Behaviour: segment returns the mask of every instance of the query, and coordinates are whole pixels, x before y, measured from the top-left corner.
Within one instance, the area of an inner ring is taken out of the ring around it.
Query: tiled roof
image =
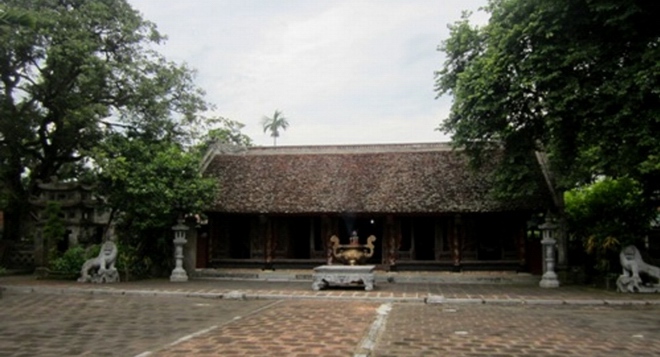
[[[512,201],[502,202],[496,201],[488,194],[490,186],[485,169],[476,172],[469,169],[468,162],[462,151],[453,151],[448,144],[401,144],[395,145],[260,147],[243,150],[221,150],[212,155],[205,168],[205,174],[218,178],[219,192],[210,210],[220,212],[267,213],[338,213],[342,212],[407,213],[438,213],[537,210],[541,208],[538,200]]]

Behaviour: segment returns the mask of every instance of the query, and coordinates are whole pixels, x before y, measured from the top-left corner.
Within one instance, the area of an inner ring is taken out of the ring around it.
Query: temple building
[[[329,237],[338,236],[342,243],[348,243],[351,232],[356,231],[362,244],[370,234],[377,237],[375,252],[369,263],[391,270],[529,270],[540,252],[537,241],[528,236],[531,220],[547,210],[551,203],[549,192],[543,192],[521,200],[497,201],[490,192],[492,163],[478,170],[471,169],[464,151],[452,149],[447,143],[424,144],[353,145],[339,146],[295,146],[242,148],[217,145],[207,155],[203,167],[204,175],[218,179],[219,193],[207,212],[208,225],[196,238],[196,268],[247,267],[283,268],[315,266],[329,261]],[[543,180],[539,167],[539,181]]]

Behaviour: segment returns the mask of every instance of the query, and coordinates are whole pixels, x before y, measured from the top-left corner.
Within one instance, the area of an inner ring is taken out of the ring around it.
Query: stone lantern
[[[183,219],[179,219],[178,224],[172,227],[175,237],[173,241],[175,248],[175,267],[172,272],[170,278],[170,282],[183,282],[188,281],[188,277],[187,273],[183,267],[183,247],[187,242],[186,238],[186,234],[189,229],[190,228],[183,223]]]
[[[539,226],[539,228],[542,232],[542,238],[541,242],[543,251],[543,274],[539,286],[543,288],[556,288],[560,286],[555,269],[555,254],[556,240],[554,236],[559,226],[548,219],[547,218],[545,223]]]

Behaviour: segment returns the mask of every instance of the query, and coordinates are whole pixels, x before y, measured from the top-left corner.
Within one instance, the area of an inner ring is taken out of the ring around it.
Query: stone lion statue
[[[117,245],[111,241],[106,241],[102,246],[98,256],[88,260],[84,263],[81,269],[81,277],[77,280],[80,282],[107,283],[119,282],[119,275],[117,269],[115,268],[115,264],[118,253]]]
[[[623,272],[617,280],[617,291],[622,292],[656,292],[660,291],[660,287],[658,284],[650,286],[643,286],[640,273],[645,274],[656,279],[660,280],[660,268],[648,264],[643,261],[640,252],[633,244],[624,248],[620,253],[619,257]]]

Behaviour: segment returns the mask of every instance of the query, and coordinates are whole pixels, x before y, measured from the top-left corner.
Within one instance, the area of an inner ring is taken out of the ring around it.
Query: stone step
[[[390,272],[377,270],[375,274],[376,282],[403,283],[476,284],[538,284],[541,277],[527,273],[503,272],[496,271],[462,272]],[[257,269],[196,269],[191,275],[196,278],[206,278],[236,280],[286,281],[313,281],[313,269],[305,270],[276,270],[272,271]]]

